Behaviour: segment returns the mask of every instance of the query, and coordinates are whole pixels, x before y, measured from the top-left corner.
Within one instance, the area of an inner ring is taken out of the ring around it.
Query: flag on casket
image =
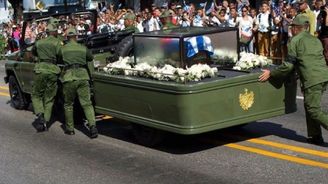
[[[184,39],[185,48],[186,50],[186,54],[188,58],[192,57],[198,53],[200,51],[206,51],[210,54],[208,55],[213,55],[214,51],[210,38],[206,36],[195,36],[193,37],[189,37]]]

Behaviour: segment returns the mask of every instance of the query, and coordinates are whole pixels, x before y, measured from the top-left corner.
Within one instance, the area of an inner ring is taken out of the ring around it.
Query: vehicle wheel
[[[118,56],[126,57],[127,56],[133,56],[134,52],[133,54],[133,40],[132,36],[129,36],[125,38],[118,44],[117,51]]]
[[[9,89],[11,100],[11,106],[17,109],[21,110],[26,108],[28,104],[27,103],[23,93],[21,90],[19,85],[16,79],[12,74],[9,78]]]
[[[163,132],[159,130],[149,127],[144,126],[142,125],[134,124],[133,127],[133,133],[138,143],[145,146],[149,147],[153,147],[159,144],[163,139]]]

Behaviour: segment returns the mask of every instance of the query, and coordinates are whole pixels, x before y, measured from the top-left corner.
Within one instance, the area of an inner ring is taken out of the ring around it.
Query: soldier
[[[172,23],[172,19],[173,15],[172,15],[173,13],[169,10],[165,10],[167,11],[162,12],[160,16],[160,21],[161,21],[163,25],[162,30],[170,29],[175,28],[177,28],[177,26]]]
[[[85,46],[81,45],[76,42],[77,36],[76,30],[72,28],[67,30],[68,43],[62,47],[60,54],[65,66],[60,80],[63,84],[64,105],[65,113],[66,126],[65,133],[69,135],[75,135],[74,129],[73,110],[73,105],[76,97],[78,97],[80,103],[84,111],[85,116],[88,121],[90,136],[91,138],[95,138],[99,135],[95,123],[95,114],[94,109],[92,105],[90,94],[90,89],[89,82],[90,78],[87,67],[87,63],[93,60],[91,53]]]
[[[132,13],[127,13],[124,17],[124,22],[125,30],[134,30],[135,33],[138,33],[139,32],[138,28],[135,27],[135,20],[136,16]]]
[[[262,74],[259,77],[259,81],[265,81],[270,78],[274,79],[283,79],[291,72],[295,69],[300,76],[301,84],[301,88],[304,94],[304,104],[306,115],[308,137],[307,142],[320,145],[324,143],[320,125],[324,128],[328,130],[328,114],[322,111],[321,106],[321,98],[323,93],[326,89],[328,82],[328,69],[325,62],[322,45],[319,39],[310,34],[307,30],[310,24],[309,19],[306,15],[301,14],[296,16],[291,25],[291,29],[293,37],[288,45],[288,55],[285,62],[276,69],[272,71],[268,70],[264,70]]]
[[[51,118],[52,110],[55,98],[57,91],[57,85],[58,75],[60,72],[60,68],[56,65],[61,45],[61,41],[56,38],[57,32],[56,26],[49,24],[46,30],[48,37],[41,40],[37,41],[32,51],[33,55],[37,56],[38,62],[35,66],[34,70],[35,74],[35,81],[33,85],[32,97],[32,101],[35,113],[37,117],[35,126],[38,131],[43,131],[47,130],[47,124]]]

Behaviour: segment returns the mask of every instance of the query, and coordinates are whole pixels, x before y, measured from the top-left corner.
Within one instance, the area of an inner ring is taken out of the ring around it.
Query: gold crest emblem
[[[251,108],[254,102],[254,92],[250,91],[250,92],[247,91],[249,90],[245,88],[244,91],[244,93],[239,94],[239,100],[241,108],[246,111],[247,110]]]

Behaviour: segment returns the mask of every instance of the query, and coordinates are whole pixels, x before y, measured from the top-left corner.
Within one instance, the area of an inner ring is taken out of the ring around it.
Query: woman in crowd
[[[249,16],[247,7],[244,6],[242,9],[242,17],[238,17],[237,22],[239,30],[240,36],[240,38],[241,50],[247,52],[253,52],[253,41],[252,43],[253,37],[253,22],[254,22],[251,16]]]

